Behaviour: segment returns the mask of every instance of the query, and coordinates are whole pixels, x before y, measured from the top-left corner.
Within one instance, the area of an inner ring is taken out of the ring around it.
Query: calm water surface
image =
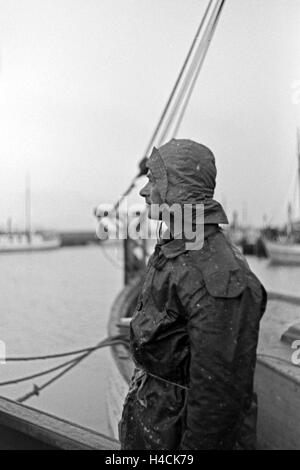
[[[112,264],[104,254],[102,248],[95,246],[90,247],[68,248],[47,252],[1,255],[0,259],[1,267],[0,285],[1,299],[0,339],[6,343],[7,356],[44,354],[65,351],[94,345],[107,335],[106,329],[109,311],[112,302],[122,285],[122,276],[120,256],[113,247],[106,248],[106,253],[116,261]],[[106,432],[107,428],[105,401],[105,387],[108,371],[106,366],[109,350],[105,348],[96,352],[61,379],[42,392],[40,396],[31,398],[27,404],[89,427]],[[67,358],[30,363],[8,363],[0,366],[1,381],[18,376],[32,373],[58,364]],[[0,394],[15,399],[31,390],[34,380],[24,384],[1,387]],[[46,376],[35,380],[37,384],[43,383],[52,376]]]
[[[267,290],[271,290],[300,296],[300,266],[277,266],[270,264],[267,259],[259,259],[253,256],[246,257],[251,268],[260,279],[263,283]]]

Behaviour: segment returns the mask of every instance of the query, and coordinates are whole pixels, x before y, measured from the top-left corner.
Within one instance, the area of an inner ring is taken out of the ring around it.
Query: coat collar
[[[187,251],[186,246],[186,240],[183,238],[173,239],[169,240],[165,239],[162,239],[157,243],[158,251],[162,252],[165,258],[171,259],[176,257],[186,252]],[[204,226],[204,239],[207,239],[211,235],[219,231],[220,229],[218,225],[213,224],[209,224]],[[169,234],[165,232],[165,237]]]

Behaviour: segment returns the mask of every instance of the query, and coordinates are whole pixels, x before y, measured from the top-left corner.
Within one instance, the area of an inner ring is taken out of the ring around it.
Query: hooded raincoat
[[[123,450],[191,450],[214,449],[255,449],[255,435],[256,406],[253,391],[253,381],[260,320],[266,306],[266,292],[239,251],[227,239],[218,224],[228,222],[221,205],[213,200],[216,172],[213,154],[205,147],[190,140],[173,140],[151,154],[148,164],[164,201],[170,204],[203,202],[204,206],[204,244],[200,250],[188,250],[184,238],[159,241],[149,261],[137,306],[131,322],[131,353],[136,366],[125,402],[119,428],[121,445]]]

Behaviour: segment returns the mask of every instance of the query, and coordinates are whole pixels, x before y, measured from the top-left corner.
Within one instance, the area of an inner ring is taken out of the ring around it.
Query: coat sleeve
[[[189,383],[189,389],[187,393],[186,414],[186,426],[181,441],[180,449],[189,450],[216,449],[232,449],[234,445],[239,426],[243,417],[243,410],[247,401],[251,401],[256,354],[259,318],[260,314],[259,309],[255,307],[255,299],[244,292],[245,287],[242,282],[229,282],[226,278],[226,273],[218,273],[219,278],[209,278],[204,282],[192,293],[190,287],[193,282],[182,282],[180,290],[181,301],[185,311],[190,348]],[[252,310],[253,316],[248,315]]]

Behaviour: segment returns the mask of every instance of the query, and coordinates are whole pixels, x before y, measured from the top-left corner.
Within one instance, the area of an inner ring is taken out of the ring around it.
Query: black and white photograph
[[[104,465],[128,466],[200,464],[195,451],[227,451],[300,450],[300,0],[0,0],[0,450],[102,450]]]

